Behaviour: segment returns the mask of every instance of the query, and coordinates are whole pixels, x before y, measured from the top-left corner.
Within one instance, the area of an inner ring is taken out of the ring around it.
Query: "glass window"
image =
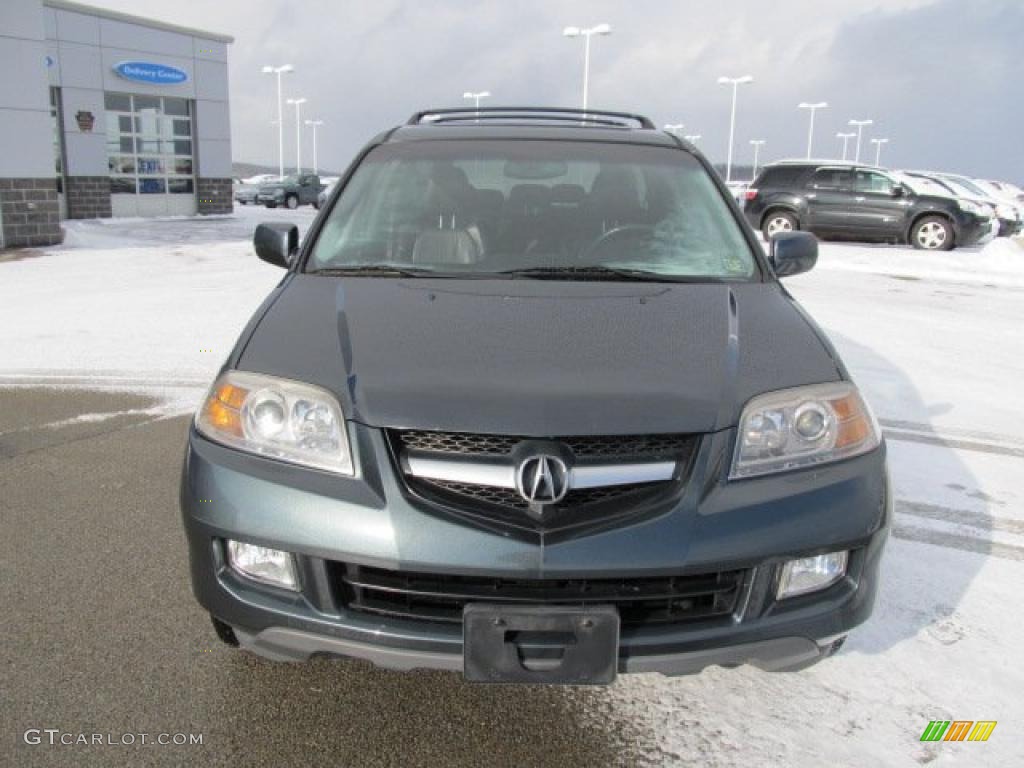
[[[468,142],[412,142],[379,146],[364,160],[330,214],[314,246],[309,267],[311,271],[324,268],[382,264],[481,274],[500,273],[520,269],[577,269],[583,267],[634,270],[661,279],[750,279],[756,272],[754,255],[717,187],[698,161],[686,153],[666,148],[582,142],[512,141],[480,141]]]
[[[62,129],[60,117],[60,102],[59,89],[51,87],[49,91],[50,97],[50,112],[53,137],[54,168],[58,195],[63,193],[63,176],[62,169],[63,163],[62,140]]]
[[[189,102],[187,99],[177,98],[172,98],[164,97],[164,114],[178,116],[190,116]]]
[[[165,179],[161,178],[139,178],[139,194],[161,194],[166,192],[166,186]]]
[[[838,169],[822,168],[815,172],[808,182],[807,187],[814,189],[831,189],[835,190],[844,189],[850,189],[852,185],[852,175],[850,171],[846,169]]]
[[[136,171],[135,156],[127,156],[113,155],[108,157],[108,165],[109,169],[112,174],[134,174]]]
[[[143,112],[150,110],[157,112],[161,112],[161,98],[158,96],[153,96],[135,95],[133,98],[135,112]]]
[[[105,107],[106,111],[131,112],[131,98],[128,94],[105,93]]]
[[[108,110],[106,121],[107,135],[108,167],[111,175],[112,192],[120,194],[136,194],[184,193],[194,190],[194,168],[190,102],[186,99],[144,95],[104,94]]]
[[[855,190],[858,192],[866,192],[874,194],[882,194],[887,195],[891,194],[894,186],[892,181],[886,176],[879,173],[864,171],[857,171],[855,177]]]

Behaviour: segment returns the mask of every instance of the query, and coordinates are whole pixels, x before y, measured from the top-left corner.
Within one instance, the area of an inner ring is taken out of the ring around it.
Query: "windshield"
[[[988,197],[989,195],[982,189],[965,179],[957,177],[943,177],[945,181],[955,188],[961,191],[961,194],[974,197]]]
[[[374,149],[353,176],[323,225],[306,268],[309,272],[393,267],[409,273],[443,273],[448,277],[506,274],[592,279],[596,274],[671,279],[748,279],[756,273],[755,260],[739,226],[705,170],[691,155],[674,149],[620,144],[546,141],[473,141],[458,142],[428,141],[388,144]]]
[[[912,175],[896,174],[897,178],[917,194],[934,195],[944,197],[949,197],[953,194],[951,189],[933,179]]]

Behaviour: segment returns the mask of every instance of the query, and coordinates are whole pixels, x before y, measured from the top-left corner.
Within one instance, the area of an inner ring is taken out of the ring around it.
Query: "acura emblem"
[[[563,499],[568,490],[569,472],[565,462],[556,456],[541,454],[524,459],[519,465],[516,472],[516,487],[522,498],[532,504],[554,504]]]

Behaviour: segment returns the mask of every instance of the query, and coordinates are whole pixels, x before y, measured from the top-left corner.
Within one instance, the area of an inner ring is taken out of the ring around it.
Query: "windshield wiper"
[[[597,265],[589,266],[552,266],[521,268],[500,271],[498,274],[514,277],[524,277],[538,279],[555,279],[566,277],[584,280],[591,279],[648,282],[676,282],[680,278],[645,270],[612,267]]]
[[[354,265],[346,267],[334,267],[308,271],[307,274],[326,276],[370,276],[393,277],[430,277],[447,276],[447,273],[439,273],[433,270],[410,267],[403,267],[381,264],[383,265]]]

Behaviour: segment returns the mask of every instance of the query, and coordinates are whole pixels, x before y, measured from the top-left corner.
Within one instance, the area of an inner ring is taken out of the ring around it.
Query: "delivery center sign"
[[[176,67],[143,61],[122,61],[113,66],[113,70],[122,78],[138,82],[156,85],[172,85],[184,83],[189,79],[188,73]]]

